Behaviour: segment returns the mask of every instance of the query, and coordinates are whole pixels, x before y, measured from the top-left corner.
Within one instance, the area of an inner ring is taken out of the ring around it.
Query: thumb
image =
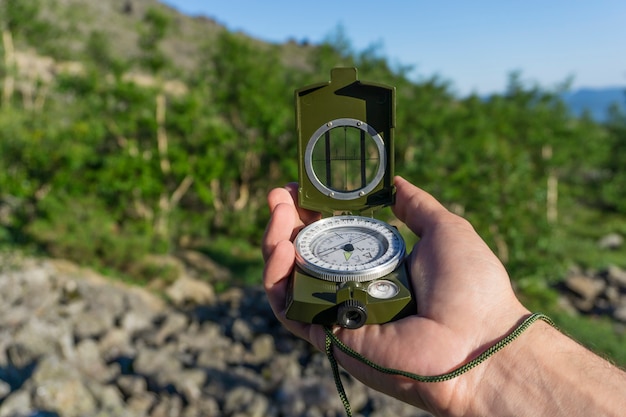
[[[394,177],[394,183],[396,187],[396,201],[392,209],[397,218],[404,223],[418,236],[422,236],[423,233],[427,231],[429,225],[436,221],[438,216],[449,211],[431,195],[425,191],[415,186],[400,176]]]

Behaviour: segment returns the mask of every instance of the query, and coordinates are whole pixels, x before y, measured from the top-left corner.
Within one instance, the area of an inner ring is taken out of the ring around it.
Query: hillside
[[[121,59],[131,59],[141,55],[138,43],[138,30],[147,11],[152,8],[160,11],[171,21],[170,30],[163,40],[161,47],[177,68],[188,70],[198,65],[199,48],[204,42],[211,43],[224,28],[216,22],[206,18],[194,18],[181,14],[156,0],[110,0],[94,2],[79,0],[55,0],[42,3],[41,17],[55,26],[55,31],[58,35],[54,41],[56,52],[64,59],[82,60],[86,41],[92,33],[101,33],[109,40],[115,54]]]
[[[187,73],[200,65],[203,49],[215,44],[216,37],[226,29],[218,21],[206,16],[188,16],[156,0],[106,0],[95,2],[80,0],[54,0],[41,3],[40,17],[53,26],[54,39],[37,46],[38,50],[63,60],[83,60],[87,41],[93,33],[102,34],[108,41],[117,58],[128,60],[136,59],[142,53],[138,41],[146,12],[152,9],[157,10],[168,20],[168,28],[160,44],[160,48],[172,64],[170,70],[174,74]],[[277,45],[282,53],[284,62],[295,67],[301,66],[308,47],[291,43]],[[269,46],[265,43],[248,37],[243,34],[237,34],[252,42],[262,50]],[[31,48],[35,45],[20,44],[24,47]]]
[[[587,321],[568,313],[562,318],[588,342],[600,339],[611,347],[602,350],[613,353],[623,338],[616,316],[623,318],[621,286],[601,272],[626,269],[626,204],[623,191],[626,187],[626,118],[623,113],[607,124],[571,114],[558,91],[545,90],[512,77],[506,92],[484,100],[479,96],[457,97],[437,76],[414,81],[373,51],[351,52],[329,41],[320,45],[268,44],[228,30],[208,18],[184,16],[156,1],[0,0],[3,37],[0,71],[0,250],[19,251],[47,258],[66,259],[159,292],[177,280],[175,267],[160,261],[162,256],[181,257],[180,253],[197,252],[230,271],[229,278],[215,284],[217,292],[244,285],[259,285],[263,265],[259,247],[268,218],[267,191],[298,178],[297,143],[294,122],[293,92],[296,88],[328,80],[331,67],[356,65],[360,79],[388,84],[396,87],[395,171],[436,196],[449,209],[467,218],[508,269],[520,297],[534,309],[562,313],[561,288],[584,293]],[[593,277],[593,284],[574,290],[564,285],[573,270]],[[409,248],[418,239],[399,223]],[[377,215],[397,224],[388,208]],[[600,338],[591,329],[602,329]]]

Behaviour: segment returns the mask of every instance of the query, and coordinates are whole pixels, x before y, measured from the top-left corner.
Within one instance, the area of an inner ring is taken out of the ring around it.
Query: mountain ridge
[[[577,116],[581,116],[586,113],[590,115],[595,121],[604,122],[609,119],[609,110],[613,105],[620,109],[623,114],[626,110],[626,87],[615,87],[583,87],[563,93],[561,97],[572,113]]]

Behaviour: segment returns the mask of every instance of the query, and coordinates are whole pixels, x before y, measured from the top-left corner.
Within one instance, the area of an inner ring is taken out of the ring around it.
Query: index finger
[[[275,188],[268,195],[268,203],[270,208],[271,216],[264,234],[262,249],[264,259],[267,260],[277,244],[281,241],[286,240],[291,240],[292,236],[302,225],[298,217],[297,210],[289,189],[287,188]]]

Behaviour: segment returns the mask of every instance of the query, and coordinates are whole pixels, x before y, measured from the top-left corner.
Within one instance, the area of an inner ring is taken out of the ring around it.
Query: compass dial
[[[312,275],[325,280],[337,282],[352,281],[363,282],[379,278],[393,271],[402,260],[405,253],[405,243],[397,230],[384,222],[372,218],[357,216],[335,216],[320,220],[303,229],[295,240],[297,265]]]

